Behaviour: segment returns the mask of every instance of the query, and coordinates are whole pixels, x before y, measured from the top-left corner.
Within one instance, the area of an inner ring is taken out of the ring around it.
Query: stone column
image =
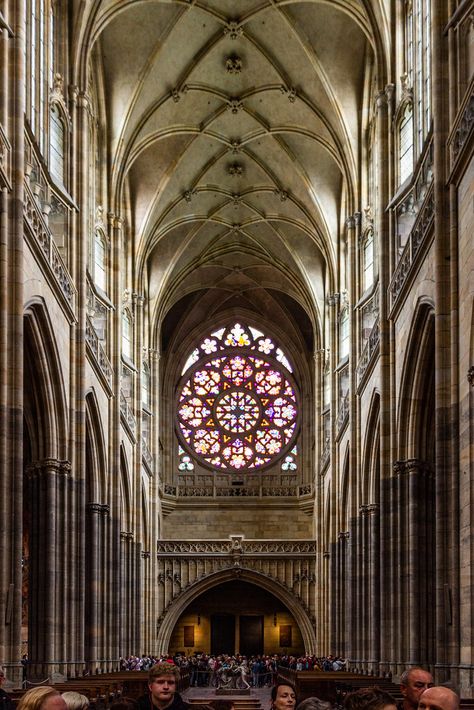
[[[451,390],[456,401],[453,378],[457,365],[450,359],[459,335],[452,330],[452,289],[455,282],[451,284],[452,272],[451,261],[456,254],[454,246],[455,234],[451,240],[449,225],[449,193],[446,187],[448,173],[446,145],[449,129],[449,88],[449,65],[448,38],[444,30],[449,20],[448,4],[442,0],[432,0],[432,88],[433,140],[434,254],[435,306],[435,410],[436,448],[435,453],[436,509],[436,578],[437,582],[436,617],[437,638],[436,643],[437,681],[441,682],[449,678],[456,684],[458,675],[450,667],[459,662],[459,556],[452,551],[459,549],[459,464],[458,460],[459,438],[458,406],[452,406]]]
[[[378,672],[378,664],[380,657],[380,549],[379,526],[379,505],[376,503],[367,504],[368,528],[368,575],[367,596],[368,602],[366,605],[368,609],[368,672],[376,675]]]
[[[30,580],[34,581],[30,586],[29,615],[29,640],[31,664],[30,669],[31,677],[43,679],[56,672],[64,672],[67,659],[60,657],[64,644],[64,638],[67,633],[67,628],[58,612],[58,599],[60,594],[65,563],[64,550],[61,545],[62,523],[64,512],[61,508],[61,492],[65,485],[64,477],[68,477],[70,470],[69,462],[50,458],[32,464],[28,470],[28,493],[30,516]]]
[[[123,287],[121,265],[121,257],[123,245],[123,220],[117,215],[109,213],[108,220],[111,248],[111,256],[110,275],[112,286],[111,299],[115,306],[115,311],[111,319],[110,358],[113,370],[113,388],[115,396],[109,400],[109,417],[111,434],[109,440],[109,487],[108,492],[110,507],[110,519],[108,529],[107,560],[107,592],[106,622],[104,626],[107,631],[106,657],[118,666],[118,660],[121,652],[126,652],[120,646],[122,624],[121,620],[122,608],[120,595],[123,585],[120,577],[121,563],[121,542],[120,538],[121,520],[120,486],[119,481],[121,466],[120,454],[121,436],[120,396],[121,350],[121,320]]]
[[[390,278],[390,253],[388,216],[386,208],[388,202],[390,181],[387,167],[390,163],[388,96],[389,98],[391,91],[388,87],[377,94],[375,103],[376,117],[376,145],[378,170],[377,179],[378,188],[377,197],[377,208],[374,217],[374,235],[377,252],[377,266],[379,278],[379,320],[380,338],[379,342],[380,422],[380,480],[376,484],[382,510],[388,509],[389,503],[385,498],[387,482],[392,473],[391,466],[391,424],[393,411],[391,398],[390,361],[390,353],[391,325],[388,319],[389,312],[388,289]],[[380,579],[380,596],[383,606],[380,617],[380,638],[387,639],[387,625],[392,613],[389,604],[393,591],[393,578],[390,571]],[[388,532],[385,528],[381,533],[383,540],[391,540]],[[382,526],[386,527],[388,523],[382,514]],[[386,551],[381,548],[381,555]]]

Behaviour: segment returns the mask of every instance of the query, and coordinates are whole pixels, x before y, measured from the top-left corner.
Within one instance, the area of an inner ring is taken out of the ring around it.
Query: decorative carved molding
[[[121,531],[120,534],[120,539],[126,541],[132,541],[134,537],[134,536],[133,532],[123,531]]]
[[[375,353],[379,353],[380,335],[380,325],[378,317],[374,324],[370,333],[366,344],[360,358],[357,368],[358,383],[360,384],[374,357]]]
[[[277,189],[274,191],[276,196],[278,196],[281,202],[285,202],[288,198],[289,196],[287,192],[283,190],[279,189]]]
[[[244,168],[242,164],[236,163],[230,164],[227,170],[228,174],[232,176],[242,176],[244,171]]]
[[[241,142],[239,139],[232,139],[229,146],[228,150],[233,154],[237,154],[241,152],[242,151],[242,147]]]
[[[113,370],[110,362],[100,341],[91,319],[88,314],[86,316],[86,329],[85,334],[86,344],[89,353],[92,357],[95,364],[100,374],[104,379],[111,393],[112,388]]]
[[[347,422],[349,417],[349,390],[340,400],[337,420],[336,427],[339,433],[343,428]]]
[[[244,32],[243,25],[237,20],[229,20],[225,22],[223,30],[224,35],[228,36],[230,39],[235,40],[242,36]]]
[[[59,288],[59,292],[64,299],[70,311],[74,312],[76,289],[67,268],[62,259],[38,202],[35,198],[27,181],[25,181],[24,190],[23,212],[26,229],[26,234],[32,236],[33,244],[37,249]]]
[[[6,188],[7,190],[11,190],[11,146],[1,124],[0,125],[0,188]]]
[[[239,74],[242,72],[243,66],[242,60],[239,56],[235,55],[231,55],[225,59],[225,68],[227,73],[232,74]]]
[[[340,293],[336,292],[332,294],[328,294],[326,298],[326,301],[329,306],[336,306],[339,304],[340,298]]]
[[[227,110],[230,110],[232,114],[236,114],[243,110],[244,106],[242,100],[238,97],[232,97],[227,100],[227,104],[226,106]]]
[[[174,541],[167,541],[161,540],[157,541],[157,555],[159,559],[161,555],[178,556],[189,556],[210,554],[215,555],[229,555],[234,551],[238,551],[244,554],[256,555],[265,554],[280,555],[284,556],[296,554],[316,554],[316,541],[283,541],[247,540],[241,535],[231,535],[229,540]]]
[[[123,420],[133,435],[135,434],[136,426],[136,421],[130,407],[124,394],[121,389],[120,394],[120,410],[121,416]]]
[[[26,469],[26,473],[30,478],[41,477],[50,474],[61,475],[67,477],[71,471],[71,463],[66,460],[61,460],[49,457],[42,460],[31,463]]]
[[[470,96],[470,97],[462,116],[452,142],[452,161],[454,161],[464,146],[471,132],[474,122],[474,94]]]
[[[295,103],[297,96],[297,92],[295,87],[289,87],[282,85],[280,88],[281,93],[285,95],[291,103]]]
[[[184,198],[186,202],[190,203],[192,200],[193,196],[197,195],[196,194],[196,190],[194,189],[190,189],[192,190],[188,190],[183,193],[183,198]]]
[[[422,208],[417,216],[407,242],[403,250],[399,261],[389,286],[391,301],[392,309],[399,297],[405,284],[412,273],[412,268],[416,257],[424,244],[434,219],[434,201],[432,185],[431,184]]]
[[[342,542],[346,542],[350,537],[350,532],[348,531],[343,531],[338,533],[338,539]]]
[[[468,371],[467,375],[467,379],[470,385],[473,386],[474,386],[474,366],[471,366]]]
[[[185,85],[179,88],[177,87],[173,89],[172,88],[171,94],[172,98],[175,103],[178,103],[181,99],[187,92],[188,91],[188,87],[189,86]]]
[[[86,504],[86,510],[88,513],[101,514],[102,512],[102,504],[93,502],[90,502]]]
[[[151,556],[150,551],[141,551],[141,555],[142,559],[150,559]]]
[[[379,513],[380,509],[380,507],[378,503],[371,503],[366,505],[366,513],[369,515],[375,515]]]

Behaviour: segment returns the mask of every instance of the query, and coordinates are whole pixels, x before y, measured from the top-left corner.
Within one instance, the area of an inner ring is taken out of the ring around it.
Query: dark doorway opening
[[[232,614],[213,614],[211,617],[211,654],[216,655],[224,653],[227,654],[234,654],[235,650],[235,616]]]
[[[264,626],[264,619],[263,615],[240,616],[240,630],[239,649],[240,653],[247,656],[263,654],[264,646],[264,638],[263,634]]]

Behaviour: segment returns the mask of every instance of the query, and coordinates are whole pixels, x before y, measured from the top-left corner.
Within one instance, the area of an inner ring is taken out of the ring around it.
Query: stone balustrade
[[[75,313],[76,290],[72,279],[55,243],[40,206],[28,183],[25,179],[24,190],[24,201],[23,206],[24,212],[25,234],[34,250],[41,258],[41,263],[50,282],[62,299],[62,305],[66,305],[69,317]]]
[[[113,372],[111,364],[100,341],[93,324],[89,316],[86,316],[86,340],[87,352],[92,358],[92,363],[99,375],[105,382],[110,392],[112,391],[112,382]]]

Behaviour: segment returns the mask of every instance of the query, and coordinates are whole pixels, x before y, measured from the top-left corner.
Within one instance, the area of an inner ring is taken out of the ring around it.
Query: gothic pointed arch
[[[86,474],[87,502],[97,501],[101,501],[105,500],[107,487],[107,462],[105,441],[102,421],[96,393],[93,388],[86,395],[86,455],[87,459]]]
[[[25,421],[29,435],[32,461],[37,461],[47,458],[53,458],[64,461],[67,457],[68,415],[66,404],[65,384],[57,342],[48,311],[42,298],[38,298],[29,302],[24,310],[25,334],[24,356],[25,360],[25,382],[29,383],[25,391]]]
[[[399,438],[398,443],[398,459],[405,459],[421,457],[430,458],[434,449],[433,413],[435,404],[434,397],[434,373],[435,369],[434,352],[434,310],[431,302],[421,299],[417,305],[413,318],[403,368],[403,375],[400,388],[398,423]]]
[[[369,411],[368,422],[365,434],[363,449],[361,490],[361,501],[365,503],[371,503],[378,502],[379,496],[379,477],[380,465],[379,461],[380,439],[379,425],[380,403],[380,396],[378,392],[374,391],[372,395]]]
[[[301,602],[295,596],[291,591],[280,583],[261,573],[239,566],[226,569],[206,576],[183,590],[177,598],[169,604],[162,615],[158,620],[157,629],[157,653],[167,653],[173,630],[181,615],[192,601],[204,592],[227,581],[238,579],[252,583],[266,590],[275,596],[292,612],[301,632],[305,649],[305,653],[310,654],[316,653],[315,619],[311,618]]]

